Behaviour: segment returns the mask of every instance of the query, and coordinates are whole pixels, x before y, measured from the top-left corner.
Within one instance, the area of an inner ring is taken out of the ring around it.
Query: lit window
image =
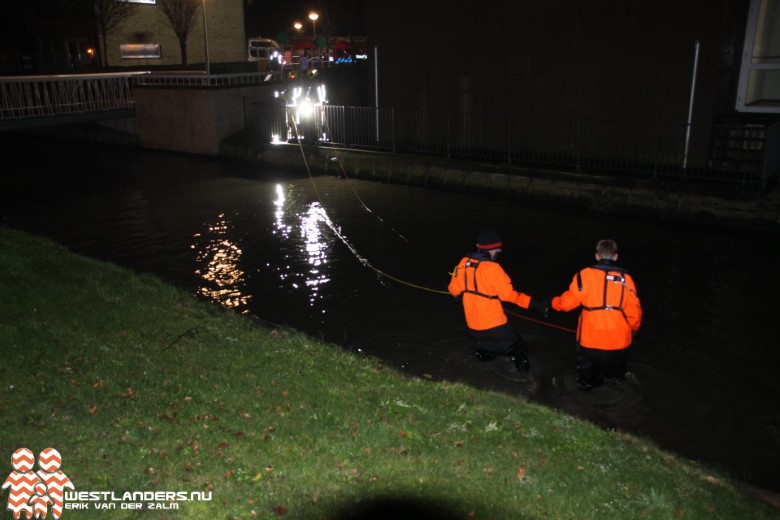
[[[158,59],[162,58],[161,51],[161,44],[120,44],[120,55],[122,59]]]

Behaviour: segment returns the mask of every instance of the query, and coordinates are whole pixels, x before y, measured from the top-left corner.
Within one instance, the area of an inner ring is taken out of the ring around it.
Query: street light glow
[[[313,27],[313,32],[314,38],[316,41],[316,22],[319,17],[318,13],[314,12],[310,12],[308,16],[311,21],[312,21]]]

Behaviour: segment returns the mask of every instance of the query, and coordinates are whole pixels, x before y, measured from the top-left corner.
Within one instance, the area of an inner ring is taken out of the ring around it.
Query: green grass
[[[23,446],[37,453],[54,446],[63,456],[62,468],[79,491],[187,491],[211,492],[211,501],[180,502],[178,510],[65,511],[62,518],[296,518],[380,518],[378,508],[390,518],[563,519],[761,519],[778,518],[778,510],[742,495],[728,477],[662,451],[646,440],[603,429],[521,399],[457,384],[407,378],[374,359],[357,356],[294,331],[259,327],[253,320],[200,301],[154,278],[70,253],[54,243],[0,227],[0,462],[10,474],[12,452]]]

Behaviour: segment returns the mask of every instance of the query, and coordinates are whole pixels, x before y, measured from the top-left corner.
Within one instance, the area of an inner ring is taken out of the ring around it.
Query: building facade
[[[678,123],[687,121],[690,110],[693,123],[705,125],[727,120],[777,120],[780,113],[780,0],[700,0],[647,2],[642,0],[597,0],[588,2],[565,0],[527,0],[505,3],[476,3],[466,0],[421,2],[368,0],[366,7],[370,56],[376,71],[378,104],[389,107],[412,106],[420,109]]]
[[[772,187],[780,173],[780,0],[592,0],[521,0],[505,3],[459,0],[426,2],[366,0],[369,78],[378,112],[387,111],[393,142],[404,140],[449,154],[490,156],[504,162],[603,171],[634,171],[642,175],[667,175],[750,183]],[[388,139],[377,130],[377,140]]]
[[[113,67],[182,65],[182,55],[178,38],[168,24],[167,19],[161,8],[155,0],[128,0],[136,4],[133,15],[107,37],[106,49],[99,49],[108,57],[108,65]],[[187,64],[202,64],[206,62],[207,54],[209,63],[223,63],[247,61],[243,0],[207,0],[200,2],[200,8],[195,16],[187,40]],[[205,24],[203,15],[205,7]]]

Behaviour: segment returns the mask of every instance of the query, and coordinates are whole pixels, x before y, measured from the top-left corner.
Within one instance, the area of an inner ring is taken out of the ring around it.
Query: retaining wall
[[[135,92],[136,122],[139,145],[147,148],[214,156],[218,154],[221,141],[244,129],[247,123],[246,100],[271,96],[273,86],[259,85],[249,86],[205,87],[178,88],[165,86],[156,87],[152,86],[136,87]]]
[[[593,210],[629,214],[643,214],[669,220],[714,223],[721,225],[780,230],[780,191],[776,188],[769,193],[760,190],[646,179],[630,179],[613,176],[563,172],[495,165],[484,165],[418,156],[342,150],[325,147],[304,147],[302,155],[299,145],[287,144],[267,147],[252,147],[223,141],[219,155],[260,164],[267,164],[287,168],[310,168],[313,173],[346,174],[353,178],[465,192],[480,193],[526,200],[547,201]]]

